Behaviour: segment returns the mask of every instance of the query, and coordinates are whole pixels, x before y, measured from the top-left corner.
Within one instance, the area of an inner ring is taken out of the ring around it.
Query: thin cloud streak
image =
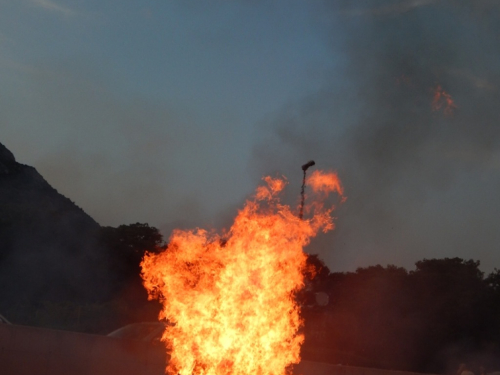
[[[373,15],[375,16],[396,14],[400,14],[408,12],[420,7],[431,5],[440,1],[441,0],[412,0],[408,1],[402,1],[397,4],[378,7],[378,8],[347,10],[342,13],[353,16]]]
[[[493,91],[498,88],[487,78],[478,76],[474,74],[469,70],[459,69],[449,69],[449,74],[453,75],[459,78],[462,78],[470,83],[475,88],[484,90]]]
[[[60,5],[51,0],[31,0],[31,3],[39,7],[49,11],[57,12],[66,16],[73,16],[77,13],[75,11],[65,6]]]

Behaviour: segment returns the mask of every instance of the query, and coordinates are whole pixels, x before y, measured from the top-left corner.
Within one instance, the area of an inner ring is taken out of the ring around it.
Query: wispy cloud
[[[365,15],[377,16],[398,15],[413,11],[419,8],[429,6],[438,3],[445,3],[445,0],[402,0],[373,7],[365,7],[355,8],[351,5],[347,8],[341,11],[341,13],[351,16],[367,16]],[[452,0],[448,0],[446,3],[453,6],[465,6],[475,14],[480,14],[488,12],[494,9],[500,9],[500,0],[468,0],[464,1]]]
[[[51,0],[30,0],[33,4],[37,6],[45,9],[49,11],[56,12],[63,15],[68,16],[72,16],[76,14],[76,12],[70,8],[59,4]]]
[[[471,71],[463,69],[449,69],[448,71],[451,75],[465,79],[468,83],[478,89],[488,90],[490,91],[498,89],[489,79],[475,75]]]
[[[408,12],[420,7],[430,5],[439,1],[440,0],[407,0],[405,1],[401,1],[396,4],[382,6],[375,8],[355,9],[346,11],[345,13],[353,16],[368,15],[373,15],[377,16],[381,15],[400,14]]]

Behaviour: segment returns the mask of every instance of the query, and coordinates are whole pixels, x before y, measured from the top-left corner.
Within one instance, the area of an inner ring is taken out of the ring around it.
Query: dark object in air
[[[301,191],[301,202],[299,214],[299,218],[303,220],[303,211],[305,196],[305,192],[306,174],[306,170],[310,167],[315,165],[315,161],[311,160],[310,161],[303,165],[302,164],[303,175],[303,179]]]
[[[315,162],[312,160],[310,160],[310,161],[303,165],[302,164],[302,169],[304,172],[310,167],[315,165]]]

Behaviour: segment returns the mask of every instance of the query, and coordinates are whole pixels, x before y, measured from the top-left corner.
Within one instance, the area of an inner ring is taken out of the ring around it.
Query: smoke
[[[314,244],[312,251],[319,252],[332,268],[351,268],[379,263],[394,263],[407,266],[424,257],[458,256],[478,258],[489,265],[500,262],[500,257],[495,254],[499,236],[497,232],[499,202],[494,192],[500,184],[499,162],[500,117],[498,107],[500,96],[500,42],[500,5],[490,1],[342,1],[318,6],[316,20],[326,29],[325,40],[341,61],[327,78],[321,91],[289,106],[261,125],[269,130],[255,149],[254,171],[260,174],[280,169],[288,176],[298,175],[299,160],[314,158],[320,168],[336,168],[345,186],[348,200],[338,211],[337,231]],[[456,107],[451,111],[431,107],[437,86],[449,94]]]
[[[343,0],[267,4],[245,1],[208,7],[198,2],[157,9],[139,31],[133,27],[122,28],[130,19],[107,14],[117,25],[86,24],[85,29],[96,31],[76,49],[71,32],[58,46],[43,43],[52,39],[41,32],[40,39],[27,39],[7,28],[1,33],[14,40],[2,46],[6,53],[1,63],[6,92],[0,95],[2,141],[24,163],[35,166],[48,182],[76,202],[100,224],[113,226],[133,222],[147,222],[162,229],[167,237],[172,228],[228,224],[235,211],[263,175],[286,175],[289,181],[288,199],[300,205],[300,166],[312,157],[321,169],[337,169],[348,199],[337,211],[337,231],[316,241],[311,251],[319,252],[333,270],[388,262],[407,266],[424,257],[478,257],[485,265],[498,262],[495,245],[500,239],[497,224],[500,155],[498,151],[499,47],[499,2],[486,0]],[[457,107],[448,114],[443,107],[433,111],[432,104],[437,86],[449,95]],[[33,58],[23,58],[13,46],[28,50],[65,47],[62,55],[33,50]],[[169,38],[155,38],[151,45],[142,41],[148,34],[160,35],[153,26],[164,27]],[[252,143],[257,139],[248,177],[245,167]],[[280,112],[271,112],[289,98],[294,98]],[[270,112],[254,132],[253,122]],[[325,56],[331,56],[332,62],[324,65]],[[157,51],[170,51],[161,58]]]

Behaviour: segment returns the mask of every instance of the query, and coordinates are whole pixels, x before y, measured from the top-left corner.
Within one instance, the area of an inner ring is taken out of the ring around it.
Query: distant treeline
[[[32,283],[25,288],[33,291],[33,277],[29,273],[15,272],[6,281],[9,290],[16,290],[15,294],[4,291],[0,295],[1,313],[14,323],[18,324],[85,332],[106,334],[126,324],[141,321],[155,321],[161,308],[157,302],[147,300],[147,293],[142,284],[139,265],[145,251],[154,252],[162,250],[165,246],[162,236],[158,229],[142,223],[136,223],[117,227],[100,227],[93,236],[92,241],[94,248],[80,263],[80,267],[73,265],[65,276],[54,272],[49,268],[41,266],[36,270],[39,289],[39,293],[28,293],[19,287],[18,279]],[[49,252],[46,257],[50,260],[52,256]]]
[[[479,261],[458,259],[425,259],[416,263],[414,271],[390,265],[385,267],[379,265],[358,269],[354,272],[331,272],[316,255],[309,255],[306,270],[306,288],[295,296],[302,306],[305,340],[301,355],[305,359],[348,365],[437,373],[454,373],[459,363],[468,362],[473,370],[483,366],[491,371],[500,369],[500,270],[486,276],[479,270]],[[69,286],[62,283],[60,275],[52,280],[50,272],[39,269],[38,279],[43,280],[45,293],[31,294],[3,294],[1,313],[14,323],[52,328],[104,334],[128,323],[156,320],[160,307],[156,301],[147,301],[147,294],[142,285],[139,264],[146,251],[155,252],[163,250],[167,247],[158,229],[145,224],[137,223],[116,227],[100,227],[92,241],[100,249],[97,257],[82,264],[73,281],[82,279],[78,272],[90,273],[95,282],[73,287],[81,293],[62,293]],[[329,302],[326,306],[315,305],[313,295],[320,292],[328,294]],[[0,257],[0,263],[7,261]]]
[[[329,297],[329,304],[323,307],[313,306],[303,308],[305,341],[302,354],[304,358],[341,364],[396,369],[420,372],[455,373],[459,363],[467,363],[477,375],[480,365],[489,371],[500,370],[500,271],[496,270],[487,276],[479,270],[479,261],[465,260],[459,258],[427,259],[417,262],[413,271],[391,265],[384,267],[377,265],[345,273],[331,272],[317,256],[311,255],[307,261],[317,270],[309,275],[308,288],[311,292],[326,292]]]

